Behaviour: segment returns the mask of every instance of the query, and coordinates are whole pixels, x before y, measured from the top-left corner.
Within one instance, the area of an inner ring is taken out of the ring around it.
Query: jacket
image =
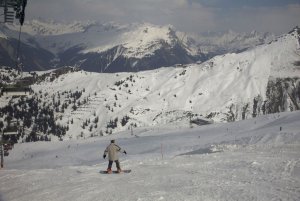
[[[119,160],[119,154],[117,153],[125,151],[123,150],[119,147],[119,146],[114,143],[112,143],[108,146],[107,147],[104,152],[104,155],[107,155],[108,152],[108,157],[109,161],[114,161]]]

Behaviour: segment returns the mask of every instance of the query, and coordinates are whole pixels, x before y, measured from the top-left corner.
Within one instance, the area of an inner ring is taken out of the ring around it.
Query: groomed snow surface
[[[5,158],[5,168],[0,170],[0,201],[7,201],[88,201],[101,200],[114,201],[118,200],[139,201],[170,200],[170,201],[197,200],[213,201],[218,200],[256,200],[260,201],[281,200],[300,200],[300,111],[294,112],[273,114],[239,122],[222,124],[215,124],[187,129],[152,128],[142,128],[133,130],[133,135],[128,131],[105,137],[90,138],[85,140],[72,140],[60,142],[44,142],[16,144],[9,156]],[[107,168],[107,161],[102,158],[103,151],[113,137],[118,144],[127,151],[127,155],[121,155],[121,164],[123,169],[133,169],[130,174],[118,174],[106,175],[98,172]]]

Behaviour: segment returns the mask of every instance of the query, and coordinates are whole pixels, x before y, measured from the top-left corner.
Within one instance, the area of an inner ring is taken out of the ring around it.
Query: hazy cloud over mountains
[[[51,1],[45,0],[32,0],[28,2],[28,7],[26,17],[30,19],[36,18],[62,20],[68,21],[79,20],[94,20],[103,22],[112,21],[123,23],[146,22],[163,25],[168,24],[172,24],[179,30],[190,32],[222,31],[231,29],[236,31],[247,32],[254,30],[265,32],[267,31],[279,34],[283,33],[299,24],[300,14],[300,0],[199,0],[55,0]]]

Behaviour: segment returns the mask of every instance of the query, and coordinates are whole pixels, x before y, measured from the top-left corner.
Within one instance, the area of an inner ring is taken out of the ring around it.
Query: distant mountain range
[[[267,43],[273,40],[276,36],[268,33],[260,34],[254,31],[250,33],[237,33],[230,31],[221,34],[217,33],[193,34],[176,31],[171,25],[161,26],[146,23],[142,24],[133,24],[121,25],[113,23],[102,24],[97,22],[87,21],[88,22],[61,23],[50,21],[46,21],[32,20],[25,23],[22,29],[20,53],[20,57],[26,71],[35,70],[43,70],[67,66],[75,66],[87,71],[98,72],[132,72],[155,69],[161,67],[165,67],[206,61],[216,55],[228,53],[239,52],[257,45]],[[15,25],[0,25],[0,65],[11,66],[15,66],[16,60],[16,55],[19,27]]]

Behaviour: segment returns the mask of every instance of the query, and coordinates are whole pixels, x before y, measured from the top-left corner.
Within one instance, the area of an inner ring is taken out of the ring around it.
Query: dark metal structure
[[[2,19],[1,22],[8,23],[13,23],[14,21],[14,19],[18,19],[20,24],[23,25],[25,17],[25,9],[27,4],[27,0],[0,0],[0,6],[2,13],[1,11],[0,15]]]
[[[5,23],[13,23],[14,21],[14,19],[18,19],[20,24],[19,36],[17,49],[16,60],[16,68],[20,70],[22,73],[22,63],[19,57],[20,48],[21,34],[21,28],[24,22],[25,18],[25,9],[27,4],[27,0],[0,0],[0,16],[3,18],[1,22],[1,19],[0,22]],[[2,14],[1,12],[2,10]]]
[[[0,23],[13,23],[15,19],[18,19],[20,24],[19,38],[18,42],[16,60],[16,66],[22,73],[22,64],[19,57],[20,46],[21,28],[24,22],[25,18],[25,9],[27,4],[27,0],[0,0]],[[14,126],[7,127],[0,136],[0,168],[3,168],[4,164],[4,156],[8,156],[9,154],[8,150],[9,151],[12,147],[13,146],[9,143],[4,143],[4,135],[17,135],[18,133],[18,127],[14,125]],[[19,87],[14,86],[12,87],[0,88],[0,98],[3,93],[4,93],[8,94],[12,96],[24,96],[28,95],[29,91],[28,87],[21,86]]]

